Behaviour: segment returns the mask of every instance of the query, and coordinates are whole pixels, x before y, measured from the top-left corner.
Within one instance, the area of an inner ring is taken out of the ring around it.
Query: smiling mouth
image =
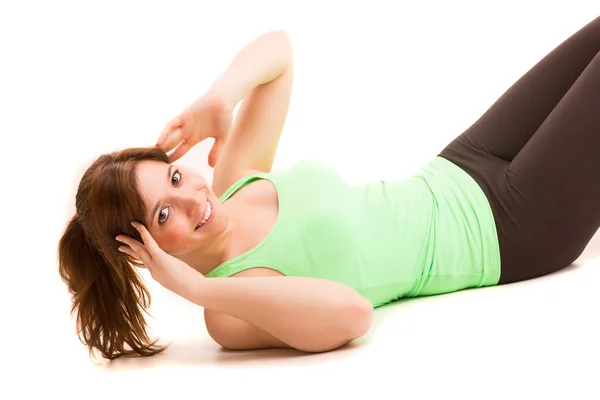
[[[208,199],[206,202],[206,207],[202,219],[196,227],[195,230],[197,230],[203,227],[204,226],[213,219],[214,213],[214,207],[211,202]]]

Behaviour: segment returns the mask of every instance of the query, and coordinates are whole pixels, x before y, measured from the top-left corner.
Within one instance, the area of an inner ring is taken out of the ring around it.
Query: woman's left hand
[[[119,250],[127,254],[133,258],[142,262],[144,267],[148,269],[153,279],[169,290],[189,300],[189,296],[197,289],[198,282],[206,278],[200,273],[184,262],[170,255],[162,250],[155,241],[144,225],[134,221],[132,224],[138,231],[142,237],[143,243],[126,235],[119,235],[115,238],[126,245],[119,246]]]
[[[159,136],[156,145],[166,153],[174,149],[173,153],[169,155],[169,163],[173,163],[186,154],[192,147],[208,138],[215,138],[213,146],[209,153],[208,160],[209,167],[214,168],[220,155],[221,150],[227,143],[233,118],[233,105],[229,104],[225,97],[213,88],[193,102],[178,115],[165,125]]]

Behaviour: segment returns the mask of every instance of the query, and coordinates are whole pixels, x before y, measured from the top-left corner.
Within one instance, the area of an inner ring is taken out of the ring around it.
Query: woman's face
[[[212,241],[225,231],[228,225],[229,217],[226,210],[207,183],[200,175],[180,166],[156,161],[143,161],[138,165],[136,173],[141,192],[147,208],[144,224],[160,247],[166,252],[172,255],[183,255],[210,245]]]

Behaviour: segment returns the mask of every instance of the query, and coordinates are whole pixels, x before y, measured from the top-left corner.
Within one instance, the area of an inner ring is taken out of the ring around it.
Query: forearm
[[[314,350],[330,346],[332,340],[349,341],[366,333],[371,322],[372,304],[349,287],[329,280],[298,277],[237,277],[233,278],[204,278],[192,284],[189,294],[189,300],[206,308],[236,317],[265,331],[291,346],[303,350]]]
[[[269,82],[281,75],[292,62],[292,46],[286,34],[282,31],[274,31],[262,35],[244,47],[236,56],[224,73],[213,82],[210,89],[218,92],[224,97],[231,108],[249,94],[255,87]]]

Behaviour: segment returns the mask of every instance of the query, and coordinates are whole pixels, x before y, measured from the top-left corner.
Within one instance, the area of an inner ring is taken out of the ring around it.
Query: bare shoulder
[[[221,198],[230,187],[239,180],[246,177],[260,173],[260,171],[255,170],[247,168],[234,169],[225,177],[221,174],[213,173],[213,181],[211,186],[213,191],[217,197]]]
[[[276,193],[275,189],[269,181],[262,179],[249,183],[237,192],[236,191],[235,199],[240,199],[246,202],[252,199],[259,199],[264,198],[265,195],[272,195]],[[255,175],[262,174],[262,172],[249,169],[237,172],[235,177],[231,181],[225,182],[214,177],[213,183],[211,186],[213,191],[218,198],[221,198],[234,183],[241,179]],[[235,202],[234,198],[230,199]]]
[[[278,215],[279,203],[278,194],[274,184],[267,179],[258,179],[248,183],[238,190],[231,196],[227,200],[230,210],[240,216],[239,222],[247,228],[252,230],[253,235],[244,235],[240,238],[242,247],[244,252],[255,246],[271,231],[272,227],[276,222]],[[218,197],[222,198],[223,194],[215,192]]]

